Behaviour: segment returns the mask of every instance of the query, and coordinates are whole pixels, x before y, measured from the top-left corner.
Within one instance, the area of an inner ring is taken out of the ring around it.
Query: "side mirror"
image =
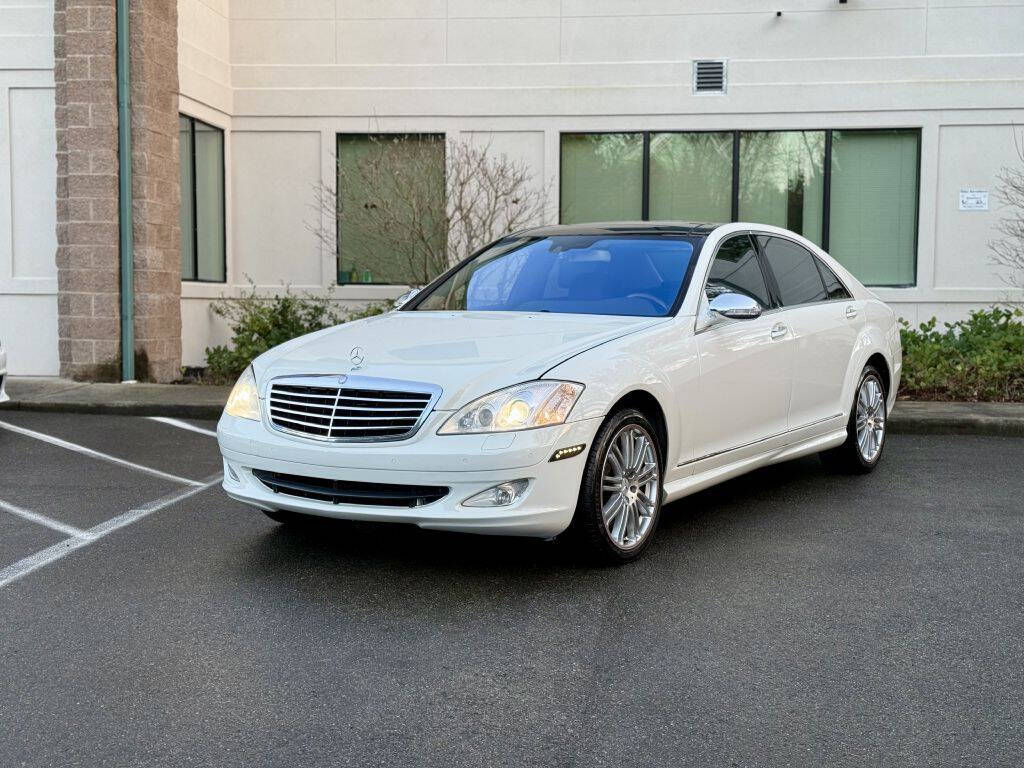
[[[762,307],[756,300],[746,295],[731,292],[718,295],[709,303],[709,308],[713,316],[732,319],[754,319],[760,316],[762,312]]]
[[[402,294],[395,300],[393,310],[398,310],[420,292],[420,289],[414,288]]]

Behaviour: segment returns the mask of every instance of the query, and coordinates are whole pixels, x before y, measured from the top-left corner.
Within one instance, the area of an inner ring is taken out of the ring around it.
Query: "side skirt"
[[[761,467],[785,461],[838,446],[843,443],[847,436],[845,424],[842,428],[789,445],[773,449],[673,481],[665,485],[665,503],[673,501]]]

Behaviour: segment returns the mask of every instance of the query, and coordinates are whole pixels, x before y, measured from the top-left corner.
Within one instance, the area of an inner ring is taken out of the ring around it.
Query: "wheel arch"
[[[667,462],[667,458],[669,454],[669,435],[667,418],[659,400],[649,391],[642,389],[634,389],[619,397],[608,409],[607,417],[624,408],[634,408],[642,413],[649,419],[656,430],[663,467]]]
[[[855,352],[850,361],[845,385],[843,390],[842,413],[848,417],[854,394],[862,372],[867,365],[873,365],[882,375],[887,404],[891,407],[894,395],[893,388],[897,383],[894,377],[894,369],[890,351],[886,342],[884,333],[879,328],[867,327],[860,334]]]
[[[882,376],[882,382],[887,402],[891,392],[892,382],[892,376],[889,364],[885,356],[881,352],[877,351],[869,356],[865,362],[865,366],[871,365],[877,369]]]

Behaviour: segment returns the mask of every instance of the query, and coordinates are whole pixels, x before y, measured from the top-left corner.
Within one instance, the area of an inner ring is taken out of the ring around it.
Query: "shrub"
[[[204,378],[212,383],[232,383],[255,357],[272,348],[293,338],[351,320],[383,313],[390,310],[392,302],[373,303],[353,312],[347,312],[338,308],[330,299],[307,294],[295,295],[286,286],[284,295],[276,294],[272,298],[258,297],[253,285],[248,294],[238,299],[222,298],[210,304],[213,312],[229,321],[232,333],[230,345],[219,345],[206,348],[207,370]]]
[[[900,393],[918,399],[984,401],[1024,401],[1024,310],[994,307],[988,310],[972,312],[967,320],[944,324],[944,330],[938,330],[935,317],[914,329],[902,320],[903,367]]]

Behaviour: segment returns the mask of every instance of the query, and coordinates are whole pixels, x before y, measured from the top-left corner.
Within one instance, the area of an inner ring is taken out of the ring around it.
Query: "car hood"
[[[262,394],[270,378],[288,375],[345,374],[431,383],[443,388],[436,409],[453,411],[475,397],[513,384],[540,377],[546,371],[570,357],[605,342],[668,321],[664,318],[500,312],[408,312],[394,312],[340,325],[286,342],[253,362]],[[353,363],[353,348],[361,347],[363,362],[358,366]]]

